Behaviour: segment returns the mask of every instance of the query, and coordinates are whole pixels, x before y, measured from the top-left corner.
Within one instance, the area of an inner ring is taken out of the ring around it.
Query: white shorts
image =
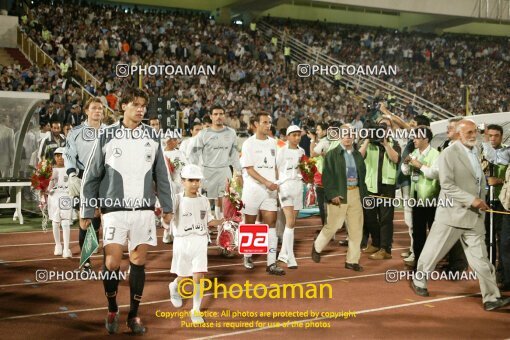
[[[207,235],[188,235],[190,236],[176,237],[174,238],[173,247],[173,252],[171,268],[171,272],[183,277],[191,276],[195,273],[206,273],[208,264],[207,257],[208,243],[208,239]]]
[[[253,185],[247,184],[243,189],[242,196],[242,200],[245,205],[243,212],[245,214],[254,216],[258,215],[260,210],[271,211],[277,211],[277,191],[269,191],[264,187],[257,185]]]
[[[139,210],[135,211],[122,211],[110,212],[103,215],[103,246],[113,243],[115,244],[126,245],[127,240],[129,252],[133,250],[140,244],[147,244],[153,246],[157,246],[157,239],[154,215],[153,210]]]
[[[279,199],[281,207],[286,207],[293,206],[295,210],[301,210],[303,207],[303,183],[300,181],[287,181],[280,186],[279,193]]]
[[[214,168],[204,167],[203,170],[204,179],[203,182],[203,189],[206,193],[207,199],[213,199],[224,196],[227,179],[232,179],[232,173],[229,167],[219,168]]]
[[[52,194],[48,196],[48,216],[49,220],[56,222],[60,222],[63,220],[71,220],[72,216],[72,212],[71,199],[69,196],[57,193]]]

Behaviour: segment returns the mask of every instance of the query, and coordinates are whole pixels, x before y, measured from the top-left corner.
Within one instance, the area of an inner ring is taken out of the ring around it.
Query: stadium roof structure
[[[446,32],[501,36],[507,36],[510,31],[510,0],[451,0],[447,1],[433,0],[109,0],[108,3],[126,4],[161,7],[194,9],[222,13],[219,17],[225,20],[236,18],[247,20],[268,15],[275,17],[289,18],[302,20],[321,21],[391,28],[402,30],[406,29],[412,31],[433,32],[439,34]]]

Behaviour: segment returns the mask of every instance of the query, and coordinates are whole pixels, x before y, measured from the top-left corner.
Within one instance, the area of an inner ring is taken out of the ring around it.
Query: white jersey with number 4
[[[275,139],[269,137],[264,140],[258,140],[254,134],[243,143],[242,148],[241,164],[243,168],[253,167],[255,171],[267,180],[272,182],[276,182],[276,153],[277,145]],[[248,174],[245,178],[245,186],[261,186],[263,185]]]

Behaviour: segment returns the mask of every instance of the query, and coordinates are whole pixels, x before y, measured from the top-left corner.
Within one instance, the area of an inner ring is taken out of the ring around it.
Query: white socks
[[[275,228],[269,228],[268,239],[268,246],[269,250],[267,256],[267,266],[269,266],[275,263],[276,261],[276,253],[277,249],[278,241]]]
[[[293,250],[294,244],[294,229],[287,226],[286,225],[283,235],[282,247],[280,253],[279,259],[280,259],[290,265],[292,265],[296,262]]]
[[[63,236],[64,250],[69,250],[70,242],[70,221],[68,220],[63,220],[61,223],[62,228],[63,232]]]
[[[200,284],[195,283],[194,286],[195,288],[193,298],[193,310],[198,311],[200,311],[201,303],[202,299],[201,292],[201,288]]]
[[[54,239],[56,245],[61,245],[60,234],[60,223],[55,221],[52,221],[52,227]]]

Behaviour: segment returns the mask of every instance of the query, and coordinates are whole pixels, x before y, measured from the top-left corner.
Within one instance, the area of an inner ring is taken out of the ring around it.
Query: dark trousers
[[[500,246],[500,250],[502,269],[502,281],[505,286],[510,287],[510,215],[504,214],[502,220],[501,237]]]
[[[320,214],[321,221],[323,226],[326,224],[327,216],[326,204],[325,199],[325,191],[323,187],[321,186],[316,186],[317,201],[318,203]]]
[[[366,247],[368,244],[368,237],[371,236],[373,246],[384,249],[386,252],[391,253],[393,234],[393,228],[394,206],[376,206],[372,209],[364,209],[364,222],[362,246]],[[391,198],[395,197],[395,185],[381,185],[378,193],[367,193],[370,195],[382,196]]]
[[[412,234],[413,238],[413,252],[415,255],[415,261],[417,264],[420,255],[424,247],[427,235],[427,230],[430,230],[434,221],[436,209],[435,207],[414,207],[412,210],[412,216],[413,230]]]

